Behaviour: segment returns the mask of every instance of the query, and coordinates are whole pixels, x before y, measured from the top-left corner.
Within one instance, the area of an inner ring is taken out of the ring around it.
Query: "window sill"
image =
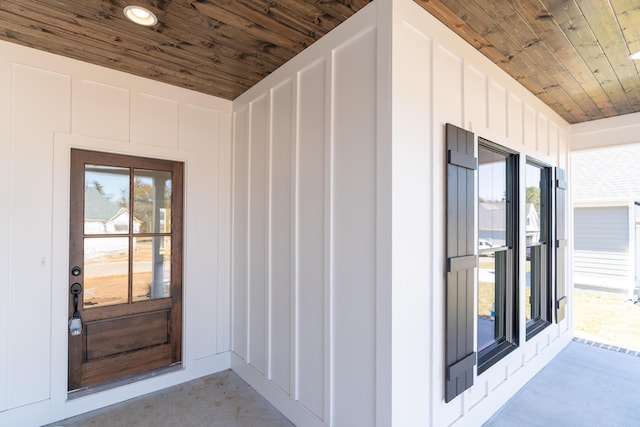
[[[477,371],[478,375],[482,374],[485,371],[518,347],[518,345],[514,343],[503,341],[502,343],[496,344],[484,350],[479,354],[478,359],[478,366]]]
[[[542,319],[538,319],[532,321],[527,324],[526,331],[526,340],[528,341],[547,327],[552,323]]]

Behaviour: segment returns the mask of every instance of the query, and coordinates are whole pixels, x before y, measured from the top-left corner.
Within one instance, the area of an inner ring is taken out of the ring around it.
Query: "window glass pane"
[[[507,235],[508,217],[511,213],[511,209],[507,202],[509,198],[507,193],[510,187],[507,186],[508,170],[508,156],[479,145],[478,154],[479,158],[478,179],[478,222],[478,246],[479,260],[478,281],[477,334],[478,348],[479,352],[495,344],[502,343],[506,338],[507,323],[508,319],[506,313],[506,291],[507,282],[513,284],[511,279],[507,281],[507,257],[513,252],[506,247],[510,243]]]
[[[170,297],[171,273],[171,241],[170,237],[161,236],[163,237],[138,237],[134,238],[133,273],[133,301],[142,301],[152,299]]]
[[[129,168],[92,165],[85,165],[85,191],[84,234],[104,234],[129,233]]]
[[[127,237],[104,237],[100,238],[84,238],[84,287],[83,294],[84,308],[117,304],[128,303],[129,240]]]
[[[527,162],[525,173],[526,201],[525,212],[526,252],[525,268],[526,276],[525,299],[525,313],[528,326],[534,326],[535,322],[541,319],[548,320],[546,314],[548,278],[548,249],[546,244],[548,240],[549,218],[548,195],[550,191],[549,168],[532,163]]]
[[[494,256],[480,257],[480,264],[478,282],[478,352],[494,344],[504,341],[506,330],[506,259],[508,251],[503,250],[495,252]]]
[[[490,245],[494,247],[506,246],[506,226],[507,222],[506,218],[506,182],[507,160],[505,156],[486,149],[480,146],[479,153],[478,188],[479,196],[478,200],[479,206],[479,213],[478,217],[479,221],[478,233],[482,243]]]
[[[171,233],[171,211],[172,179],[171,172],[135,169],[134,174],[134,233]]]
[[[542,178],[542,168],[531,164],[527,163],[526,168],[526,196],[525,219],[526,241],[527,246],[541,242],[541,210]]]

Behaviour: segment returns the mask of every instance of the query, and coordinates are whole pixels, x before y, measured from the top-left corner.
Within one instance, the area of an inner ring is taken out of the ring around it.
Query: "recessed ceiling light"
[[[149,10],[139,6],[126,6],[124,9],[124,13],[126,17],[135,23],[145,26],[152,26],[157,24],[158,20],[156,16]]]
[[[635,52],[630,55],[629,56],[630,59],[635,60],[640,60],[640,50]]]

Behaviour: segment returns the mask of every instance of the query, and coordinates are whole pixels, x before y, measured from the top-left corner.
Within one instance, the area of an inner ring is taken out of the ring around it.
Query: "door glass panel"
[[[129,233],[129,168],[93,165],[87,164],[85,168],[84,187],[84,234],[104,234]]]
[[[167,236],[159,236],[155,237],[134,237],[133,272],[133,293],[132,297],[133,301],[143,301],[151,299],[165,298],[170,296],[171,274],[171,239]]]
[[[171,172],[135,169],[134,174],[134,233],[171,233],[171,189],[172,185]]]
[[[84,290],[82,294],[85,308],[125,303],[128,302],[129,241],[127,237],[104,237],[100,238],[84,238]]]

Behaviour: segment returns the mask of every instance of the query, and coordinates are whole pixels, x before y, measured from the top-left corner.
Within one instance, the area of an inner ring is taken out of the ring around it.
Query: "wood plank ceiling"
[[[232,100],[366,5],[370,0],[137,0],[135,4],[146,7],[158,16],[160,23],[152,27],[135,26],[124,17],[123,8],[132,2],[123,0],[1,0],[0,5],[0,39],[16,43]],[[640,50],[640,0],[414,0],[521,83],[571,124],[640,111],[640,62],[628,60],[629,53]]]
[[[640,111],[640,61],[629,60],[630,53],[640,50],[640,0],[415,0],[424,8],[526,87],[570,123],[577,123]]]

